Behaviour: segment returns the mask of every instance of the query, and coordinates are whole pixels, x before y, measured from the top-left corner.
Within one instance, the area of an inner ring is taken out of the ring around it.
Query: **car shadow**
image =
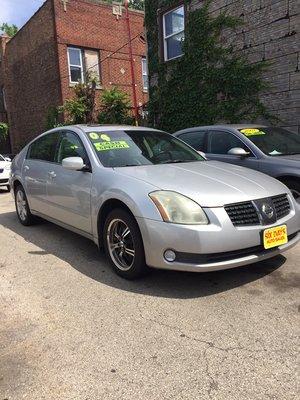
[[[117,276],[112,270],[104,255],[100,253],[97,247],[92,241],[71,232],[46,221],[30,227],[25,227],[20,224],[14,212],[0,213],[0,224],[22,237],[26,241],[34,244],[39,249],[28,252],[36,256],[51,254],[66,262],[76,270],[94,280],[106,285],[126,291],[152,296],[171,298],[192,298],[209,296],[241,286],[259,279],[273,272],[283,265],[286,259],[281,255],[271,259],[244,267],[236,268],[228,270],[205,273],[194,273],[157,270],[153,269],[151,273],[143,278],[135,281],[127,281]],[[44,264],[46,269],[48,264]]]

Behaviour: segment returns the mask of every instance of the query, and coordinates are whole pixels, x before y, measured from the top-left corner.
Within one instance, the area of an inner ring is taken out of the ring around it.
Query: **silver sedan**
[[[207,161],[197,152],[180,140],[166,133],[152,129],[124,126],[98,126],[79,125],[58,128],[44,133],[27,145],[13,161],[10,183],[15,199],[18,218],[23,225],[30,225],[41,217],[89,238],[105,251],[115,271],[124,278],[133,279],[145,273],[149,267],[198,272],[225,269],[252,263],[272,257],[296,245],[300,238],[300,209],[288,188],[278,181],[261,173],[238,166],[215,161]]]

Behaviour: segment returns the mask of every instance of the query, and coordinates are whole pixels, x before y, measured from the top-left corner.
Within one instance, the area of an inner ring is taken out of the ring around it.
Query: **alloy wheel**
[[[124,221],[120,219],[113,219],[109,224],[107,231],[107,242],[109,253],[114,263],[120,270],[124,271],[128,271],[132,266],[134,262],[135,258],[135,249],[133,237],[130,229]]]
[[[22,190],[18,190],[16,196],[16,203],[18,214],[21,220],[24,221],[26,220],[27,216],[27,206],[25,196]]]

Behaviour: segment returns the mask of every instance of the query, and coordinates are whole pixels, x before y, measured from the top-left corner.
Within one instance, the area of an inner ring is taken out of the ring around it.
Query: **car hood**
[[[0,161],[0,167],[1,169],[7,166],[10,166],[11,164],[11,162],[5,161]]]
[[[175,191],[184,195],[192,199],[204,207],[220,207],[227,204],[257,199],[276,195],[284,193],[288,190],[284,185],[275,179],[256,171],[234,165],[216,161],[203,161],[199,162],[195,162],[176,164],[150,165],[144,166],[115,168],[120,173],[141,180],[154,186],[154,191],[159,189]]]

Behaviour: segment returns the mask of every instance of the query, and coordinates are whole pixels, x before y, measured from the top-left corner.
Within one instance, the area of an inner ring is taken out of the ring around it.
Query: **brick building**
[[[47,115],[50,107],[60,105],[68,98],[72,97],[72,86],[80,79],[85,79],[85,74],[87,70],[98,76],[100,84],[97,88],[97,97],[102,89],[117,86],[132,96],[128,35],[124,10],[120,16],[113,14],[112,6],[97,0],[46,0],[42,6],[8,43],[6,38],[1,41],[6,44],[5,51],[0,63],[0,86],[5,95],[5,102],[10,131],[10,138],[13,151],[16,151],[30,139],[36,136],[45,130]],[[141,11],[129,10],[130,17],[132,44],[138,105],[144,104],[148,98],[146,57],[146,46],[143,38],[144,26],[144,16]]]
[[[260,60],[266,60],[272,62],[270,67],[263,78],[270,83],[270,88],[261,94],[261,99],[271,113],[280,118],[279,125],[300,133],[300,0],[213,0],[210,4],[210,12],[212,16],[217,16],[221,12],[226,12],[230,15],[238,17],[245,23],[233,32],[224,32],[224,42],[234,46],[235,50],[246,54],[250,62],[256,62]],[[192,0],[188,2],[181,0],[171,2],[164,0],[146,0],[146,28],[148,32],[150,95],[152,88],[159,86],[157,71],[152,66],[157,60],[165,70],[172,66],[173,60],[183,55],[181,42],[184,37],[184,29],[186,20],[190,12],[203,6],[204,0]]]

